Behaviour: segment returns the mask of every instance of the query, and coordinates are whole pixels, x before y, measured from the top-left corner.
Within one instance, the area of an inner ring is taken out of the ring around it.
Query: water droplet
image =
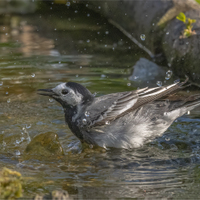
[[[8,98],[7,103],[10,103],[12,101],[9,99]]]
[[[0,83],[0,86],[4,85],[3,84],[2,80]]]
[[[109,34],[109,31],[105,31],[105,34]]]
[[[107,76],[103,74],[102,73],[101,78],[105,78]]]
[[[50,98],[49,101],[50,102],[52,103],[54,100],[55,99]]]
[[[86,118],[87,117],[91,116],[90,115],[90,114],[87,110],[85,113]]]
[[[110,121],[106,121],[105,123],[106,125],[110,125]]]
[[[171,67],[171,63],[168,63],[168,67]]]
[[[84,118],[82,121],[82,122],[85,126],[87,124],[87,120]]]
[[[67,2],[66,5],[67,6],[69,7],[70,6],[70,2]]]
[[[94,98],[97,94],[95,91],[93,94]]]
[[[166,35],[169,35],[169,32],[166,32]]]
[[[30,75],[33,77],[35,77],[35,74],[33,73]]]
[[[88,39],[87,42],[88,43],[91,41]]]
[[[80,66],[80,69],[82,69],[82,66]]]
[[[10,93],[8,92],[6,92],[6,95]]]
[[[22,142],[20,140],[15,140],[17,141],[14,143],[19,144]]]
[[[162,86],[162,82],[161,81],[157,81],[156,85],[157,84],[160,88]]]
[[[22,155],[21,154],[19,150],[18,150],[15,151],[16,156]]]
[[[90,17],[90,14],[88,12],[87,17]]]
[[[166,141],[170,141],[170,138],[166,137],[165,138]]]
[[[58,29],[55,28],[54,30],[56,31]]]
[[[187,111],[187,115],[190,115],[190,111]]]
[[[77,77],[79,77],[78,73],[76,76]]]
[[[24,126],[22,129],[24,132],[26,130]]]
[[[170,79],[173,73],[171,70],[168,70],[166,73],[165,79],[168,80]]]
[[[75,13],[78,13],[77,9],[76,11],[75,9]]]
[[[31,128],[31,124],[28,125],[27,123],[26,126],[27,129]]]
[[[143,42],[146,38],[145,34],[141,34],[140,37],[140,38]]]
[[[127,86],[131,86],[131,83],[127,83]]]

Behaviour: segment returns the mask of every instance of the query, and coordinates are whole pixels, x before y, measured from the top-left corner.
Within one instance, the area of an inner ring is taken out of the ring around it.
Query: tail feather
[[[172,103],[169,110],[167,115],[171,118],[175,120],[177,118],[183,115],[189,111],[190,111],[199,106],[200,106],[200,96],[199,94],[197,95],[193,95],[187,98],[183,101],[176,102]]]

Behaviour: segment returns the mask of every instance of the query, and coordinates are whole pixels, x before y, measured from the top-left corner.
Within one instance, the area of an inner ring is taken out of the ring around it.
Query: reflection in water
[[[53,88],[61,82],[73,81],[81,83],[98,96],[114,92],[132,90],[137,87],[129,79],[132,71],[132,67],[140,57],[146,57],[139,49],[114,28],[109,26],[105,20],[80,5],[74,7],[61,5],[57,6],[49,3],[46,10],[40,10],[34,15],[5,17],[5,22],[0,25],[0,51],[1,55],[0,66],[0,167],[6,166],[19,171],[25,176],[32,177],[24,187],[24,197],[30,197],[38,193],[44,194],[57,189],[67,190],[72,197],[85,198],[129,198],[138,197],[142,198],[179,197],[183,196],[187,199],[194,191],[196,199],[199,194],[197,187],[199,183],[199,166],[200,144],[199,133],[200,127],[199,108],[189,114],[178,119],[163,136],[146,145],[140,149],[129,150],[111,149],[105,150],[100,148],[94,149],[80,144],[79,140],[72,134],[64,122],[63,109],[54,101],[38,96],[35,91],[39,88]],[[31,145],[30,141],[34,141],[33,156],[24,152],[27,147]],[[36,138],[49,134],[48,143],[43,142],[44,138],[37,143]],[[57,137],[59,138],[52,143],[51,138]],[[52,150],[56,146],[58,155]],[[46,147],[49,154],[39,154],[45,152]],[[36,149],[42,144],[41,149]]]

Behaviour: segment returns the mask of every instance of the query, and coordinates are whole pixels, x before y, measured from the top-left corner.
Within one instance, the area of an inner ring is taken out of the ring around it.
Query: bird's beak
[[[50,96],[51,97],[56,95],[55,92],[54,93],[52,89],[39,89],[37,90],[39,95]]]

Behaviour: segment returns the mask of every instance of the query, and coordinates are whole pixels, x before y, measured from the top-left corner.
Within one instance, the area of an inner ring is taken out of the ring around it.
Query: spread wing
[[[123,116],[129,112],[134,110],[148,103],[159,99],[174,92],[176,90],[181,88],[181,86],[187,82],[187,78],[186,81],[182,82],[178,82],[168,86],[159,87],[151,88],[144,88],[139,90],[127,92],[119,93],[112,94],[103,96],[104,97],[99,97],[95,99],[94,103],[91,105],[87,107],[87,112],[90,113],[88,119],[88,126],[91,127],[102,125],[103,125],[112,121],[122,116]]]

